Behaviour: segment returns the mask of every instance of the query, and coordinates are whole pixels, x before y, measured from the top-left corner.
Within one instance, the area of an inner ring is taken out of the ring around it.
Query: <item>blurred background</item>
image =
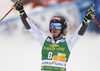
[[[37,40],[27,31],[22,23],[19,15],[17,11],[15,10],[14,10],[10,13],[9,13],[7,17],[3,19],[1,23],[0,21],[0,71],[33,71],[35,70],[40,71],[41,69],[41,48]],[[68,34],[66,37],[74,33],[82,22],[86,12],[89,7],[93,4],[95,5],[95,7],[96,17],[95,17],[100,24],[100,0],[23,0],[24,8],[28,16],[38,28],[47,34],[51,36],[51,35],[49,32],[49,23],[52,16],[57,15],[62,15],[66,17],[67,18],[68,30]],[[77,43],[73,49],[70,56],[67,66],[67,70],[70,71],[100,71],[100,27],[96,24],[94,20],[93,19],[90,23],[88,28],[86,32],[82,37]],[[15,4],[10,1],[12,0],[0,0],[0,20],[13,6]]]

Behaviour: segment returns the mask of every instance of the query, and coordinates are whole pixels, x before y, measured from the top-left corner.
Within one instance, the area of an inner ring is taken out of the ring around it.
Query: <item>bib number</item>
[[[49,52],[48,55],[48,59],[51,59],[52,57],[52,52]]]

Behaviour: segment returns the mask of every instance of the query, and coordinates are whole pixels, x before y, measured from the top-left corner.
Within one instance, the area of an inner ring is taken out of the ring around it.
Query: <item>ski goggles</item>
[[[60,30],[62,28],[62,24],[60,23],[51,23],[50,26],[51,31],[53,28],[57,28],[55,29]]]

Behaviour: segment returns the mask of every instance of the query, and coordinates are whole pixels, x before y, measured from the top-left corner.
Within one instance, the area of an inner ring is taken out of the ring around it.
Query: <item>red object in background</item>
[[[58,4],[66,1],[71,2],[76,0],[40,0],[41,5],[45,7],[46,6],[48,6]]]
[[[36,7],[37,6],[36,2],[32,1],[32,8]]]
[[[76,1],[74,0],[58,0],[59,3],[65,2],[66,1],[71,2],[72,1]]]
[[[58,4],[58,0],[40,0],[41,5],[45,7],[46,6],[48,6]]]
[[[36,6],[40,5],[44,7],[54,5],[64,2],[67,2],[65,1],[69,2],[76,1],[74,0],[23,0],[23,3],[24,5],[28,3],[32,2],[32,8],[36,7]]]

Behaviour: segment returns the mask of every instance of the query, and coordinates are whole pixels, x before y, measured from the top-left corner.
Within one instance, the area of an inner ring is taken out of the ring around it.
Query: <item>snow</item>
[[[69,71],[95,71],[93,70],[98,71],[100,70],[99,65],[100,67],[100,60],[99,62],[100,58],[99,55],[100,57],[100,43],[99,45],[100,40],[100,36],[94,33],[90,34],[90,33],[86,34],[78,41],[78,42],[75,46],[72,51],[72,53],[69,60],[69,64],[68,68],[69,66]]]
[[[27,35],[23,34],[22,33],[18,31],[17,33],[16,33],[12,36],[6,37],[8,36],[1,36],[0,39],[0,44],[1,42],[0,47],[0,71],[33,71],[35,70],[40,71],[41,63],[41,49],[40,45],[36,39],[33,38],[35,37],[29,36],[32,34]],[[81,38],[77,43],[73,49],[69,59],[68,66],[67,64],[68,71],[95,71],[93,70],[97,71],[100,71],[100,67],[99,69],[100,63],[100,43],[99,45],[100,39],[99,41],[100,37],[100,36],[96,34],[92,34],[86,33],[85,35],[81,37]]]
[[[0,35],[0,71],[35,71],[33,70],[38,71],[40,71],[41,67],[41,48],[37,40],[32,37],[30,33],[25,35],[26,34],[24,34],[18,30],[17,32],[10,36]],[[99,45],[100,41],[100,35],[95,33],[88,33],[88,32],[83,36],[81,38],[74,47],[70,56],[67,67],[68,71],[100,71],[100,43]],[[3,0],[2,0],[0,4],[0,19],[13,5],[13,4],[10,0],[6,0],[6,2]],[[6,17],[6,19],[11,17],[15,16],[15,15],[13,11],[11,14]],[[29,5],[25,7],[29,7],[29,8],[25,8],[28,13],[29,13],[30,8],[31,5]],[[35,8],[35,10],[33,11],[40,10],[40,6],[39,8]],[[17,13],[16,11],[16,15],[17,17]],[[41,9],[43,9],[42,7]]]

